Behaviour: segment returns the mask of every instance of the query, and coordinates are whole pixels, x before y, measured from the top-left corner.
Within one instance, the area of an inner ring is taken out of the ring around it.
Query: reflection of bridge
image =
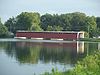
[[[47,42],[49,43],[45,42],[39,42],[41,43],[37,42],[17,42],[16,46],[17,45],[19,47],[32,47],[37,46],[41,47],[54,48],[63,48],[73,50],[73,51],[77,51],[77,53],[84,53],[84,42],[78,42],[64,43],[51,43]]]
[[[17,32],[16,33],[16,37],[19,38],[25,37],[28,38],[36,38],[49,39],[57,39],[70,40],[75,40],[80,38],[84,38],[84,32],[79,32],[71,31],[67,32],[69,31],[47,31],[37,32],[33,31],[35,32],[31,31],[19,31]]]
[[[77,42],[77,53],[84,53],[84,42]]]
[[[98,43],[98,50],[100,50],[100,43]]]

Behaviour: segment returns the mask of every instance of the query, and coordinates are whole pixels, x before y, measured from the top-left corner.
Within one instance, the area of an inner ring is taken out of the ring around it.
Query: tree
[[[49,31],[53,31],[53,30],[52,26],[48,26],[47,29]]]
[[[96,17],[96,19],[97,27],[100,28],[100,17]]]
[[[85,24],[86,26],[85,22],[86,16],[84,13],[76,12],[71,14],[72,15],[71,24],[71,30],[76,31],[85,31],[86,30],[85,26],[86,28]]]
[[[87,16],[83,13],[77,12],[65,14],[57,15],[59,14],[54,14],[52,15],[47,13],[41,16],[40,15],[39,13],[33,12],[35,13],[29,12],[23,12],[16,17],[15,18],[13,17],[8,20],[7,19],[7,23],[6,21],[5,24],[8,28],[9,31],[15,33],[16,33],[17,30],[21,30],[38,31],[44,30],[45,31],[84,31],[90,34],[90,37],[97,36],[100,34],[100,17],[95,18],[94,16],[90,17],[91,16]]]
[[[100,36],[100,17],[96,17],[97,29],[97,34],[96,32],[97,36]]]
[[[50,26],[52,27],[53,23],[52,20],[53,22],[53,16],[52,15],[47,13],[47,14],[41,16],[41,28],[45,31],[47,31],[49,25]]]
[[[0,22],[0,37],[6,37],[8,35],[8,31],[6,26],[5,26],[1,23],[1,19]]]
[[[55,31],[53,30],[57,31],[60,30],[60,31],[65,30],[70,30],[70,16],[65,14],[61,14],[61,15],[56,14],[50,15],[52,14],[44,14],[46,15],[42,15],[41,18],[41,27],[44,31],[48,31],[48,29],[52,31],[52,30]],[[58,28],[58,29],[57,30],[57,28]]]
[[[5,23],[5,24],[8,28],[9,31],[14,33],[15,34],[17,30],[26,30],[33,31],[31,30],[36,31],[41,31],[42,29],[40,27],[40,14],[38,13],[34,13],[22,12],[21,14],[14,18],[14,17],[8,19]]]
[[[12,17],[13,18],[10,18],[6,21],[4,25],[7,27],[9,32],[16,33],[16,18]]]
[[[91,37],[96,36],[96,32],[97,28],[96,19],[94,16],[90,17],[88,16],[86,19],[85,23],[86,23],[87,30],[85,30],[89,33],[89,37]]]
[[[31,30],[36,31],[34,30],[39,31],[41,30],[40,25],[40,14],[38,13],[33,13],[23,12],[15,18],[17,19],[16,25],[17,27],[16,26],[17,30]]]
[[[60,17],[60,24],[59,24],[62,28],[63,26],[63,31],[67,31],[71,30],[71,20],[72,18],[70,14],[61,14]]]

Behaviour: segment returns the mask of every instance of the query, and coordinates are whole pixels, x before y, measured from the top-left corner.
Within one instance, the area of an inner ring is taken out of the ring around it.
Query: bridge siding
[[[16,35],[16,37],[20,37],[33,38],[45,38],[43,39],[48,38],[61,39],[77,39],[77,33],[60,33],[46,32],[47,33],[43,32],[17,32]]]

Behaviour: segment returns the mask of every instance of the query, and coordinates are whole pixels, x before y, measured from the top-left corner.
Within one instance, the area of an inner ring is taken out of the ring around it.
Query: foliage
[[[89,33],[87,32],[85,32],[84,35],[85,38],[89,38]]]
[[[82,41],[86,41],[95,42],[100,42],[100,38],[82,38],[78,40]]]
[[[61,31],[63,28],[59,26],[55,26],[51,27],[53,26],[48,26],[47,29],[49,31]]]
[[[96,21],[96,19],[93,15],[92,17],[88,16],[87,16],[83,13],[77,12],[73,12],[75,13],[62,14],[60,15],[56,14],[50,15],[52,14],[46,14],[41,16],[41,28],[45,31],[59,31],[57,30],[62,31],[84,31],[88,33],[89,33],[89,37],[98,36],[98,34],[97,34],[99,31],[97,27],[97,26],[96,22],[100,23],[99,22],[98,20]]]
[[[100,28],[100,17],[96,17],[96,19],[97,27]]]
[[[84,13],[76,12],[71,14],[72,15],[71,26],[71,30],[76,31],[86,31],[86,26],[85,22],[86,16]]]
[[[97,29],[97,33],[96,31],[97,36],[100,35],[100,17],[96,17]]]
[[[56,71],[53,67],[52,72],[53,73],[46,72],[43,74],[41,75],[65,75],[61,72],[59,72],[56,68]]]
[[[14,34],[16,31],[16,18],[12,17],[13,18],[10,18],[6,21],[4,25],[7,27],[9,32],[13,32]]]
[[[78,62],[78,63],[75,67],[73,71],[72,75],[99,75],[100,73],[100,51],[97,52],[92,55],[88,56],[84,59],[83,60],[83,61]]]
[[[50,14],[44,14],[46,15],[42,15],[40,21],[41,19],[41,28],[45,31],[47,31],[47,27],[53,25],[52,23],[53,19],[53,16]]]
[[[40,27],[40,14],[38,13],[33,12],[35,13],[33,13],[29,12],[31,13],[27,12],[22,12],[22,13],[18,15],[18,16],[14,18],[15,17],[9,18],[10,19],[6,21],[5,24],[8,28],[9,31],[15,33],[16,33],[17,30],[28,30],[32,31],[30,30],[37,31],[41,31],[42,29]]]
[[[78,62],[73,70],[70,70],[66,72],[59,72],[56,70],[57,71],[53,70],[52,73],[49,73],[47,72],[42,75],[99,75],[100,73],[100,51],[96,51],[98,52],[95,52],[91,55],[85,57],[82,61],[78,61]]]
[[[84,31],[88,33],[89,33],[89,37],[95,37],[93,36],[98,37],[100,34],[100,17],[88,16],[84,13],[77,12],[64,14],[57,15],[59,14],[54,14],[52,15],[47,13],[41,16],[40,15],[39,13],[33,12],[22,12],[22,13],[18,15],[18,16],[14,18],[14,17],[8,19],[5,23],[5,24],[8,28],[9,31],[15,33],[16,33],[17,30],[21,30],[40,31],[42,30],[47,31]]]
[[[16,24],[18,28],[17,28],[17,30],[33,30],[34,31],[34,30],[38,30],[39,32],[40,28],[39,28],[39,25],[40,25],[40,16],[39,13],[28,13],[28,12],[23,12],[21,14],[16,17],[17,21]],[[39,29],[39,30],[38,30]]]
[[[7,37],[8,33],[7,27],[2,24],[0,19],[0,37]]]
[[[86,20],[87,32],[89,33],[89,37],[97,36],[95,35],[97,27],[96,21],[96,18],[93,16],[91,17],[87,17]]]

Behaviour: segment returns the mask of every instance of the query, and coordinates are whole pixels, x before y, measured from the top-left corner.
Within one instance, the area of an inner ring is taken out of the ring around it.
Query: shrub
[[[98,52],[95,52],[91,55],[85,57],[82,61],[78,61],[77,64],[76,64],[74,69],[72,70],[71,70],[64,72],[59,72],[56,70],[52,69],[52,73],[45,72],[47,73],[43,74],[44,75],[100,75],[100,51],[96,51]]]

